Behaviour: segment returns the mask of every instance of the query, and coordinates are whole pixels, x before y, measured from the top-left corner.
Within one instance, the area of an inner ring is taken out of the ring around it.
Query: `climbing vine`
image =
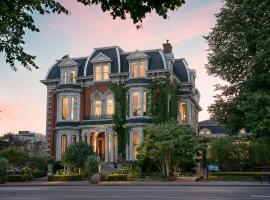
[[[150,110],[154,123],[160,123],[172,120],[176,120],[177,119],[178,109],[178,105],[177,88],[176,84],[171,80],[168,78],[163,78],[161,79],[155,79],[150,86]]]
[[[113,122],[114,126],[113,127],[114,131],[116,131],[118,135],[118,157],[120,160],[125,158],[126,143],[127,137],[127,131],[128,131],[124,126],[126,122],[127,104],[126,92],[127,93],[125,86],[124,88],[124,83],[120,82],[117,83],[113,83],[110,87],[110,88],[114,95],[115,105],[115,109],[113,117]]]

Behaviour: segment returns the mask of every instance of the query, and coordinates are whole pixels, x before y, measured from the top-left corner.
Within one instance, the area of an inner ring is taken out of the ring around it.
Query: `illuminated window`
[[[70,71],[70,82],[72,83],[76,83],[76,72],[74,71]]]
[[[61,156],[64,156],[67,148],[67,136],[66,135],[62,135],[61,138]]]
[[[140,116],[140,112],[139,99],[139,93],[135,92],[133,95],[133,116]]]
[[[99,116],[101,115],[102,104],[100,95],[96,95],[94,98],[94,115]]]
[[[180,103],[179,109],[180,117],[180,123],[183,124],[187,123],[187,107],[186,103]]]
[[[98,81],[104,81],[109,80],[109,64],[107,63],[97,63],[99,64],[95,64],[95,80]]]
[[[71,68],[65,68],[67,69],[62,69],[62,83],[76,83],[76,70],[74,68],[70,69]]]
[[[73,144],[74,143],[76,142],[76,135],[72,135],[72,136],[71,140]]]
[[[136,132],[137,133],[133,133],[133,159],[136,160],[138,159],[139,152],[140,140],[140,134]]]
[[[72,120],[77,119],[77,113],[78,105],[77,107],[78,102],[77,101],[77,97],[71,97],[71,118]]]
[[[108,115],[113,115],[114,113],[114,103],[113,96],[114,95],[111,94],[107,95],[106,100],[106,109],[107,107],[106,111]]]
[[[146,116],[147,112],[147,94],[145,91],[143,94],[143,116]]]
[[[62,120],[67,120],[69,118],[68,105],[68,97],[63,97],[62,100]]]
[[[145,77],[146,66],[146,62],[145,61],[141,61],[137,60],[138,61],[132,61],[131,64],[131,74],[132,78],[136,78]]]

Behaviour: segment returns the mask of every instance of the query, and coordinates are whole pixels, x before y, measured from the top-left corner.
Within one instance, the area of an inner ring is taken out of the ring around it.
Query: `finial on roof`
[[[65,54],[67,55],[64,55],[61,59],[69,58],[69,54]]]

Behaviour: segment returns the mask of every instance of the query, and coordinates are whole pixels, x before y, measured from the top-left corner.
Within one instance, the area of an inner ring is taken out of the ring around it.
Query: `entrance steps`
[[[109,174],[113,172],[116,172],[118,169],[113,162],[101,162],[101,173],[104,174]]]

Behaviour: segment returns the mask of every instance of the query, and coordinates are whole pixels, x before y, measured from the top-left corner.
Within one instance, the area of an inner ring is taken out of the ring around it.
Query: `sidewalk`
[[[269,186],[270,188],[270,184],[267,182],[263,182],[263,185],[259,182],[250,182],[228,181],[201,181],[197,182],[193,181],[125,181],[105,182],[101,182],[98,184],[91,184],[87,181],[78,181],[56,182],[48,182],[47,180],[41,179],[43,180],[34,180],[30,182],[8,182],[4,184],[0,184],[0,187],[5,186]]]

